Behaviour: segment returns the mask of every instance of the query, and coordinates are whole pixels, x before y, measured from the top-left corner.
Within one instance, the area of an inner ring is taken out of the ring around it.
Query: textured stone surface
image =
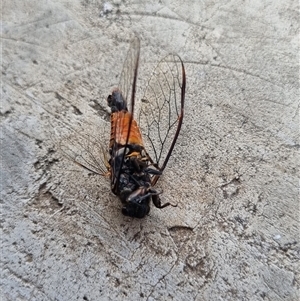
[[[298,9],[296,1],[185,1],[161,1],[152,3],[145,1],[26,1],[4,1],[2,9],[2,46],[1,157],[2,161],[1,180],[2,227],[1,286],[3,300],[90,300],[296,300],[299,296],[299,206],[298,192],[299,162],[299,72]],[[90,174],[62,156],[58,145],[71,143],[75,137],[84,143],[88,135],[91,144],[104,138],[108,124],[106,98],[118,80],[133,31],[141,38],[141,60],[138,86],[142,88],[156,62],[168,52],[177,52],[184,60],[187,76],[186,111],[183,128],[169,165],[158,185],[164,191],[162,200],[178,202],[178,208],[152,209],[149,216],[142,220],[135,220],[122,216],[118,199],[111,194],[108,180],[99,176]]]

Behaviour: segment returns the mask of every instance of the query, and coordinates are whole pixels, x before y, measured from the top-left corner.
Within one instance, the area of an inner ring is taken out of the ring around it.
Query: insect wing
[[[127,103],[127,107],[129,111],[133,114],[134,108],[134,102],[136,89],[136,85],[138,68],[140,52],[140,41],[138,37],[135,37],[131,43],[124,62],[119,83],[119,88],[124,98]]]
[[[127,141],[122,145],[128,145],[131,129],[133,119],[135,99],[137,77],[139,60],[140,52],[140,42],[139,38],[135,37],[131,43],[124,62],[119,84],[119,89],[121,92],[123,97],[127,104],[127,108],[131,115],[121,112],[113,114],[118,114],[117,116],[116,125],[112,131],[112,136],[114,140],[112,147],[112,156],[116,156],[118,153],[118,149],[120,146],[116,138],[119,137],[126,138],[124,139],[118,139]],[[125,150],[120,158],[113,157],[112,160],[113,163],[112,168],[112,191],[117,192],[118,188],[118,184],[120,179],[122,166],[125,158],[126,150]]]
[[[103,176],[107,174],[109,167],[107,155],[107,149],[104,145],[104,141],[107,141],[108,133],[108,128],[104,122],[100,130],[100,132],[98,128],[98,133],[97,138],[90,133],[88,135],[83,133],[76,132],[74,130],[63,137],[56,143],[62,155],[71,161],[91,172]]]
[[[162,171],[165,169],[174,147],[180,131],[182,123],[184,111],[184,103],[186,83],[185,69],[182,61],[179,56],[170,54],[160,61],[154,70],[152,75],[149,80],[145,90],[138,118],[138,121],[142,131],[146,149],[153,161],[155,167]],[[151,181],[154,186],[159,177],[157,174]]]

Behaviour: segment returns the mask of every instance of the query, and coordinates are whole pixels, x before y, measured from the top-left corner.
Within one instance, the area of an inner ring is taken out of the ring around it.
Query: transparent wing
[[[109,131],[109,125],[104,125],[98,132],[97,138],[91,134],[92,133],[87,134],[75,132],[69,133],[60,139],[56,144],[59,150],[63,156],[89,171],[103,176],[108,174],[109,165],[108,162],[108,155],[107,146]]]
[[[114,128],[114,132],[112,133],[112,137],[115,141],[115,137],[123,137],[125,132],[127,134],[126,141],[125,145],[127,145],[129,139],[133,117],[135,100],[136,86],[138,69],[140,50],[140,41],[138,37],[135,37],[131,43],[124,62],[123,67],[121,74],[119,86],[119,90],[121,91],[122,95],[126,102],[128,111],[131,113],[129,122],[123,123],[123,120],[118,120],[117,124],[120,124]],[[120,161],[113,158],[112,175],[113,177],[112,182],[113,184],[112,189],[114,192],[117,191],[120,178],[121,174],[121,168],[123,164],[125,157],[125,152],[123,152],[123,155]],[[114,142],[111,153],[113,157],[117,152],[119,147],[118,143]]]
[[[160,61],[154,70],[152,75],[149,80],[142,99],[141,107],[138,118],[138,121],[142,131],[146,149],[156,167],[163,171],[166,166],[176,142],[181,128],[184,110],[184,103],[186,82],[185,71],[183,63],[179,56],[170,54]],[[155,185],[158,177],[157,178],[153,180]]]
[[[133,113],[136,87],[137,74],[138,70],[139,59],[140,51],[140,41],[138,37],[135,37],[131,43],[124,62],[123,67],[120,78],[119,87],[118,87],[122,93],[123,96],[127,103],[127,107],[129,112]]]
[[[106,126],[101,126],[101,128],[95,129],[91,126],[91,131],[97,131],[97,135],[92,136],[91,132],[86,134],[73,132],[67,135],[57,143],[62,154],[73,162],[91,172],[101,175],[107,175],[110,168],[108,155],[109,133],[110,129]],[[120,78],[119,87],[120,90],[127,103],[128,110],[133,113],[136,87],[136,83],[140,50],[140,41],[136,36],[131,43],[124,62]],[[128,134],[130,132],[131,122],[128,125],[129,130],[127,130]],[[117,128],[116,131],[122,131],[125,129]],[[117,178],[117,183],[119,180],[119,172],[116,176]]]

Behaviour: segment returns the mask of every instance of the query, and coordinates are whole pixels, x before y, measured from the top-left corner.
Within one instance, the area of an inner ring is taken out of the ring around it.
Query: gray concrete
[[[1,280],[2,300],[43,300],[48,301],[93,300],[297,300],[299,296],[299,204],[298,196],[299,158],[299,69],[298,12],[297,1],[158,1],[151,5],[149,1],[132,2],[116,0],[112,2],[88,1],[49,1],[43,0],[7,1],[2,6],[2,51],[1,152],[2,164],[1,177],[2,233]],[[107,179],[88,173],[62,155],[60,146],[73,145],[76,149],[76,139],[97,149],[97,141],[108,143],[104,130],[108,125],[105,99],[117,83],[133,31],[141,38],[141,65],[138,85],[142,87],[158,59],[169,52],[177,52],[185,62],[187,77],[186,111],[183,128],[170,163],[158,185],[164,191],[162,200],[178,202],[178,208],[152,209],[149,216],[140,221],[122,216],[120,202],[111,192]]]

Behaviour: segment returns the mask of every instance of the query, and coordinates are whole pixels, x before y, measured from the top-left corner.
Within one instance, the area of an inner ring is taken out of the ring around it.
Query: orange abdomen
[[[111,114],[111,129],[110,146],[108,147],[112,148],[115,142],[116,143],[120,145],[126,145],[126,142],[128,134],[129,126],[130,126],[131,114],[127,111],[123,110]],[[130,132],[127,144],[134,144],[139,145],[143,147],[143,143],[141,133],[136,121],[133,118],[131,122]]]

